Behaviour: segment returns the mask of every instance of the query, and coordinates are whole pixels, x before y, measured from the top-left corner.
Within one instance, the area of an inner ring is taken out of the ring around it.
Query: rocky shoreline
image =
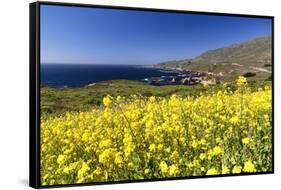
[[[160,77],[152,77],[143,79],[142,81],[148,84],[153,85],[161,86],[166,85],[190,85],[190,86],[194,85],[199,84],[203,81],[201,77],[206,76],[206,73],[202,72],[194,71],[186,71],[175,69],[167,69],[159,68],[167,71],[167,74],[167,75],[164,75]],[[175,76],[173,75],[169,75],[168,73],[172,73],[179,73]]]

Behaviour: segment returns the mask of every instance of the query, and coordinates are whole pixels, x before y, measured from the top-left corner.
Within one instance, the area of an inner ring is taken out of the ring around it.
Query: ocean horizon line
[[[125,64],[107,63],[81,63],[77,62],[77,63],[60,62],[56,63],[57,62],[41,62],[40,65],[85,65],[102,66],[153,66],[157,64],[158,63],[154,64],[127,64],[123,63]]]

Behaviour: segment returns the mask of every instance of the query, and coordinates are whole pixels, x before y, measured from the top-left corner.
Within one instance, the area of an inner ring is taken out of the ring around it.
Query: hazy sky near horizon
[[[271,19],[236,17],[207,15],[155,12],[149,12],[130,10],[119,10],[95,8],[74,7],[47,5],[41,5],[40,10],[41,11],[40,20],[41,63],[113,64],[153,64],[165,61],[183,59],[195,57],[208,50],[222,47],[236,43],[243,42],[258,37],[271,35]]]

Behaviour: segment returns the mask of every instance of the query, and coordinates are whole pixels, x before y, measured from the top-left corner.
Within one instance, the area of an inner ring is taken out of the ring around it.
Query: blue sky
[[[246,41],[257,37],[271,35],[271,20],[269,19],[205,15],[155,12],[149,12],[130,10],[119,10],[78,7],[72,7],[48,5],[41,5],[41,63],[69,63],[98,64],[153,64],[165,61],[190,58],[197,56],[208,50],[226,46],[235,43]]]

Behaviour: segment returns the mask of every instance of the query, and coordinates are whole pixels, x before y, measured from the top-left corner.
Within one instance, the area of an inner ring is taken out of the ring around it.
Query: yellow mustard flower
[[[244,76],[239,76],[239,77],[236,84],[239,86],[241,86],[247,84],[247,78],[243,77]]]
[[[228,167],[224,166],[222,168],[222,174],[229,174],[230,173],[230,169]]]
[[[177,165],[174,164],[170,166],[169,169],[169,174],[170,176],[174,176],[178,174],[179,173],[179,169]]]
[[[246,172],[256,172],[256,170],[255,165],[251,162],[253,161],[246,161],[244,164],[244,166],[243,171]]]
[[[215,147],[214,147],[213,151],[213,155],[219,155],[223,152],[222,151],[221,147],[217,146]]]
[[[235,174],[241,173],[242,169],[242,167],[238,165],[235,165],[232,170],[232,173]]]
[[[150,173],[150,169],[148,168],[147,167],[144,171],[144,175],[145,173],[146,175]]]
[[[109,96],[104,97],[103,100],[103,104],[108,107],[111,106],[113,101],[111,96],[107,95]]]
[[[165,174],[166,173],[167,173],[169,168],[165,161],[161,161],[160,166],[160,168],[161,172]]]
[[[214,168],[211,168],[207,171],[206,175],[218,175],[219,174],[218,170]]]
[[[252,140],[251,138],[247,137],[242,139],[242,143],[246,145],[250,143]]]

